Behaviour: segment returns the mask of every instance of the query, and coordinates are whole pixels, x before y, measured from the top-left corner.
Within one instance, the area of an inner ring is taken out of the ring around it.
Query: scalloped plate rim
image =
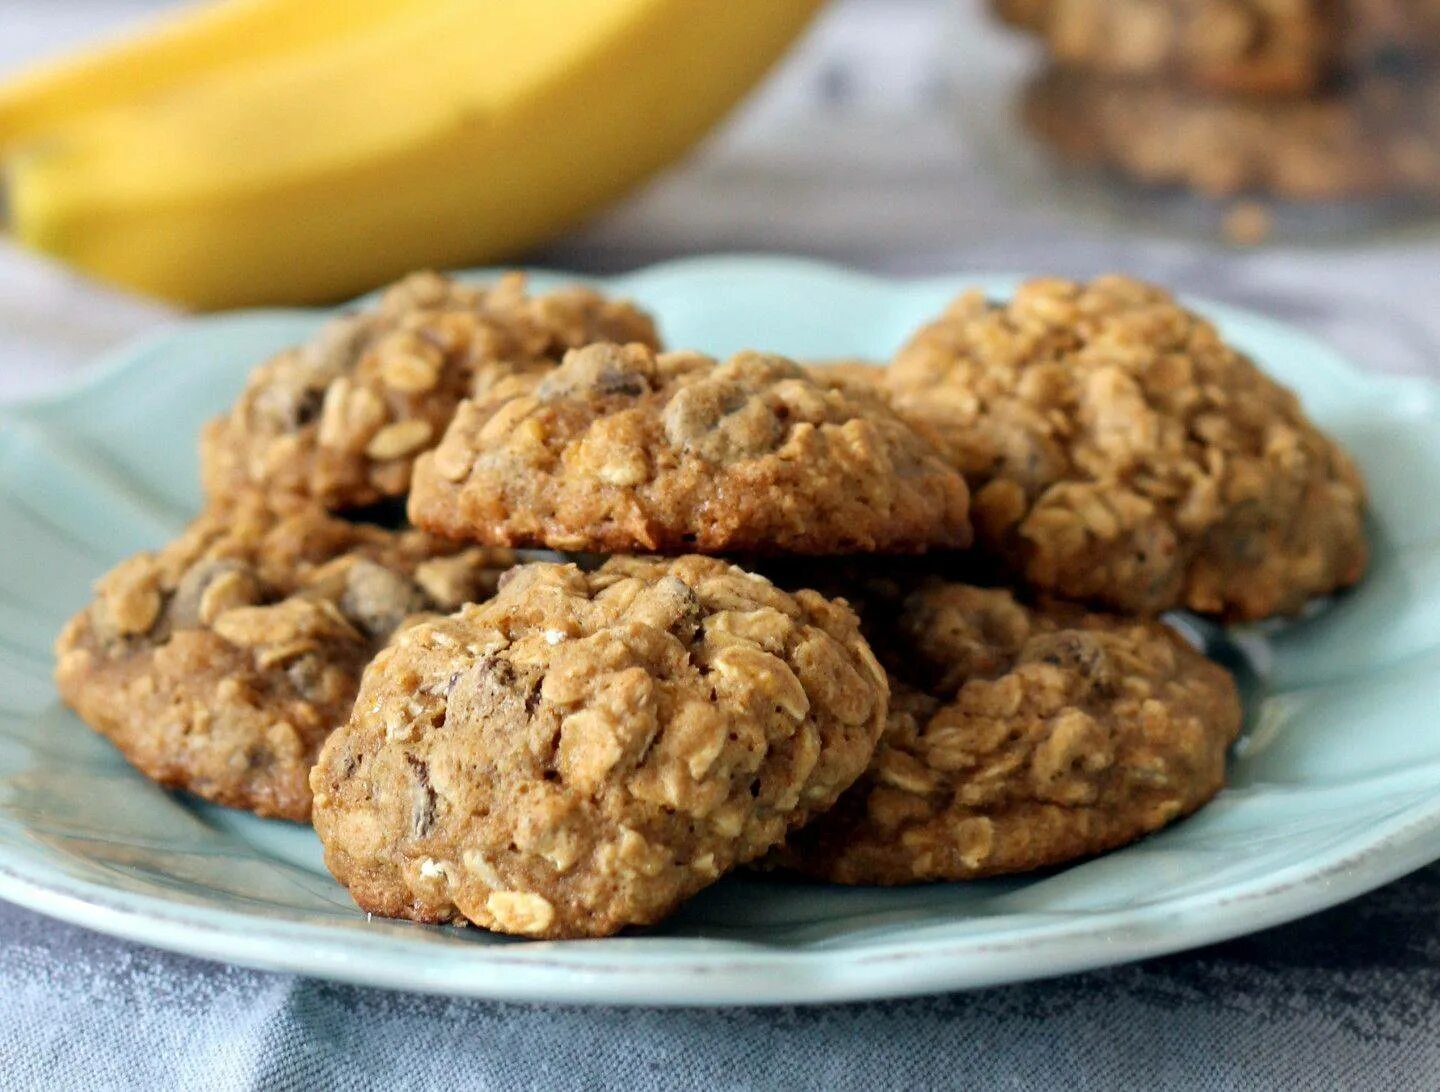
[[[289,949],[290,944],[334,935],[330,926],[259,919],[239,912],[186,906],[81,880],[45,884],[20,874],[0,850],[0,898],[43,914],[110,935],[200,958],[282,973],[297,973],[359,985],[502,1001],[673,1007],[816,1004],[904,997],[1047,978],[1159,956],[1249,934],[1324,910],[1400,877],[1440,857],[1440,805],[1423,802],[1412,804],[1377,830],[1351,836],[1333,862],[1317,870],[1299,862],[1275,877],[1239,885],[1217,897],[1214,893],[1102,913],[1062,912],[1085,923],[1058,922],[1047,929],[1019,927],[1015,939],[924,941],[846,954],[826,949],[789,954],[766,949],[704,957],[654,954],[642,961],[620,959],[604,963],[570,960],[560,953],[564,945],[596,946],[607,941],[525,942],[476,949],[462,957],[448,951],[439,961],[454,970],[427,968],[419,950],[416,963],[404,962],[404,938],[342,935],[339,948]],[[528,971],[530,981],[494,982],[476,971]],[[1206,917],[1204,911],[1251,904],[1254,915]],[[756,972],[780,977],[757,995]],[[363,966],[357,958],[370,949],[389,958]],[[575,984],[586,980],[603,984],[605,997]],[[673,995],[679,977],[692,994]]]

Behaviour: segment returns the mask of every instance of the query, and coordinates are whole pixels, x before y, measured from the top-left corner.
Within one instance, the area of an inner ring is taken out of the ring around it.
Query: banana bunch
[[[740,98],[799,33],[822,0],[220,0],[103,51],[55,63],[0,86],[0,151],[10,229],[20,241],[116,284],[196,308],[316,302],[349,296],[422,266],[450,266],[499,259],[549,236],[676,158]]]

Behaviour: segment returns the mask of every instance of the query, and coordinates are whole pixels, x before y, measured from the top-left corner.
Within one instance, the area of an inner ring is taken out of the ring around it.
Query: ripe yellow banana
[[[20,143],[5,160],[11,225],[23,242],[124,286],[201,308],[332,299],[360,291],[417,267],[454,265],[501,258],[556,231],[679,155],[740,97],[803,27],[822,0],[413,0],[406,13],[317,47],[228,67],[163,94],[80,117]]]
[[[363,32],[416,8],[415,0],[223,0],[184,11],[96,51],[86,51],[35,66],[0,88],[0,152],[28,137],[91,110],[117,106],[174,90],[197,78],[233,66],[325,45],[347,35]]]

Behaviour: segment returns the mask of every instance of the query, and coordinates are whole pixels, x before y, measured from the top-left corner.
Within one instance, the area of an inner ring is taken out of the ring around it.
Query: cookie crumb
[[[1261,245],[1269,239],[1274,229],[1273,217],[1268,207],[1258,201],[1240,201],[1232,205],[1225,214],[1222,223],[1222,233],[1226,240],[1235,246],[1250,247]]]

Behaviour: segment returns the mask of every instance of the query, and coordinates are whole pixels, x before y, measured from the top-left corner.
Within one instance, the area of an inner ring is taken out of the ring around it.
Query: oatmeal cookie
[[[723,561],[693,555],[675,559],[615,558],[590,574],[570,565],[536,563],[512,570],[494,600],[406,631],[367,668],[353,715],[328,741],[312,774],[316,822],[330,869],[365,911],[429,922],[469,920],[492,930],[535,937],[599,936],[657,921],[720,875],[777,845],[788,831],[831,805],[865,768],[885,720],[887,684],[849,609],[809,591],[792,595]]]
[[[1055,279],[1028,282],[1004,305],[967,293],[902,349],[886,375],[898,409],[929,421],[944,436],[949,454],[971,485],[976,542],[995,569],[1038,592],[1137,614],[1180,607],[1237,620],[1298,612],[1310,599],[1357,582],[1366,566],[1363,482],[1347,454],[1306,418],[1296,397],[1223,342],[1213,325],[1177,305],[1164,290],[1114,275],[1083,284]]]
[[[529,394],[463,404],[438,448],[418,461],[409,511],[416,524],[441,534],[493,544],[604,552],[902,553],[967,543],[969,535],[966,486],[929,440],[897,416],[882,396],[857,385],[819,384],[796,364],[777,356],[745,351],[722,363],[695,353],[656,354],[634,345],[593,345],[573,352]]]
[[[207,493],[214,498],[248,487],[311,499],[334,511],[361,506],[406,493],[415,456],[435,445],[463,397],[485,394],[518,373],[535,375],[553,366],[568,349],[601,340],[659,345],[653,321],[633,306],[578,287],[538,296],[527,296],[523,277],[515,273],[487,287],[469,285],[432,273],[420,273],[390,288],[375,306],[334,320],[309,344],[284,352],[257,369],[230,413],[207,424],[201,439],[202,474]]]
[[[1314,97],[1274,100],[1199,94],[1164,80],[1116,80],[1056,69],[1041,73],[1026,87],[1021,109],[1026,127],[1049,151],[1078,167],[1109,170],[1136,184],[1151,187],[1181,187],[1212,198],[1263,196],[1298,202],[1374,200],[1386,197],[1417,199],[1440,196],[1440,82],[1432,78],[1412,81],[1368,79]]]
[[[414,531],[394,532],[335,519],[314,508],[280,513],[256,494],[243,494],[207,509],[175,543],[123,562],[98,582],[96,599],[67,625],[56,643],[57,685],[62,696],[90,726],[110,739],[136,768],[159,783],[265,816],[304,820],[310,815],[308,773],[324,737],[348,716],[363,667],[396,629],[421,612],[447,611],[488,595],[513,558],[507,551],[468,548]]]
[[[1091,73],[1114,76],[1159,76],[1190,87],[1258,95],[1282,95],[1313,92],[1332,74],[1342,48],[1340,0],[993,0],[992,7],[1002,20],[1039,37],[1056,63]]]
[[[1087,75],[1164,80],[1177,87],[1273,101],[1327,93],[1351,79],[1414,75],[1434,63],[1440,38],[1440,3],[1435,0],[992,0],[992,8],[1002,20],[1041,39],[1054,63]]]
[[[1225,752],[1241,727],[1241,708],[1232,679],[1159,622],[1085,613],[1070,606],[1025,607],[1008,591],[931,580],[894,602],[861,606],[867,634],[891,674],[892,698],[887,726],[870,768],[831,811],[794,835],[765,863],[845,884],[893,884],[966,879],[1058,865],[1119,847],[1196,810],[1223,785]]]

